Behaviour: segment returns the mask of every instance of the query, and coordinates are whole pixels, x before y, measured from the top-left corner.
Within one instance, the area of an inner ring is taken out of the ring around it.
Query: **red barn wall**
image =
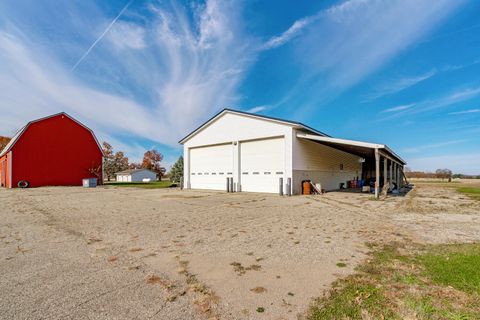
[[[12,148],[12,186],[16,187],[19,181],[27,180],[31,187],[68,185],[75,186],[81,185],[84,178],[96,178],[88,170],[102,165],[102,154],[95,139],[90,131],[65,115],[59,115],[32,123],[31,123]]]
[[[5,156],[0,157],[0,186],[3,187],[9,187],[10,185],[10,173],[8,163],[8,154],[4,155]]]

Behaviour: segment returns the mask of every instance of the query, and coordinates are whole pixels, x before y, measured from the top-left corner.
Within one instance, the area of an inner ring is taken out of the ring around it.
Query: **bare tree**
[[[437,169],[435,173],[437,178],[441,178],[442,180],[444,179],[448,179],[450,183],[452,176],[452,171],[449,169]]]

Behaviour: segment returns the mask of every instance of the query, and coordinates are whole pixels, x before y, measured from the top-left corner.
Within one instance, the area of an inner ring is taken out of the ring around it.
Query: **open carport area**
[[[0,251],[1,255],[0,268],[0,311],[3,318],[148,319],[295,319],[306,311],[313,298],[321,296],[334,280],[352,272],[354,267],[366,257],[368,242],[411,241],[420,242],[479,241],[480,237],[479,204],[448,189],[435,193],[428,187],[417,189],[405,196],[375,202],[370,195],[332,192],[322,196],[281,197],[270,194],[208,192],[172,189],[152,190],[105,187],[94,189],[70,187],[18,190],[0,190]]]

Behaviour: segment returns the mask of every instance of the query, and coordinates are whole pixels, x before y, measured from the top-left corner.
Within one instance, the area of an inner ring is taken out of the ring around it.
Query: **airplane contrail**
[[[133,1],[134,0],[130,0],[123,8],[120,12],[111,22],[104,31],[93,43],[81,57],[75,64],[70,71],[74,71],[77,67],[88,55],[96,45],[107,33],[111,28],[124,12],[130,5]]]

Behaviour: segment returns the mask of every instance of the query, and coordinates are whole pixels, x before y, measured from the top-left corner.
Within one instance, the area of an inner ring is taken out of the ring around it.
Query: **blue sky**
[[[386,143],[406,159],[412,169],[429,170],[446,167],[458,172],[480,174],[480,1],[421,0],[273,1],[172,1],[6,0],[0,2],[0,134],[11,135],[29,120],[64,110],[94,129],[99,139],[109,141],[118,149],[124,150],[132,160],[138,160],[146,149],[156,146],[165,156],[166,165],[172,164],[181,153],[177,140],[224,107],[239,109],[303,122],[335,137]]]

